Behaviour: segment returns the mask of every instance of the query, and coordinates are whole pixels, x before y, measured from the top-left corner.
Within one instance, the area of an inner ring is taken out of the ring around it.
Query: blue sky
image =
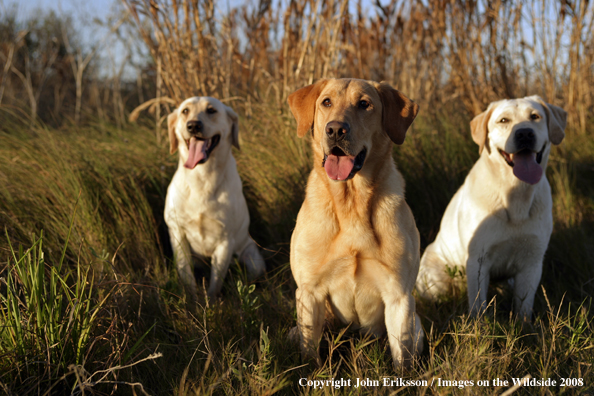
[[[71,13],[74,17],[81,16],[94,16],[103,19],[108,16],[116,4],[119,6],[122,2],[119,0],[91,0],[87,1],[83,0],[28,0],[22,1],[0,0],[0,11],[3,5],[5,6],[14,3],[19,3],[19,14],[24,16],[39,8],[46,10],[52,9],[57,12],[64,11]],[[235,6],[245,3],[245,1],[237,0],[223,0],[224,8],[228,5]]]
[[[107,41],[103,40],[109,35],[109,27],[100,25],[96,20],[106,22],[110,16],[115,21],[122,15],[121,11],[123,7],[121,0],[28,0],[23,1],[7,0],[0,0],[0,19],[5,9],[12,8],[16,4],[18,20],[26,20],[40,10],[46,12],[52,10],[60,15],[65,14],[71,16],[74,26],[83,44],[88,48],[100,44],[98,55],[108,62],[101,68],[100,73],[106,75],[113,75],[125,57],[124,45],[115,41],[112,37]],[[124,75],[133,76],[135,72],[127,69]]]
[[[89,1],[79,0],[27,0],[23,1],[11,0],[0,0],[0,18],[4,10],[12,8],[16,5],[17,11],[17,18],[20,20],[25,20],[34,15],[40,10],[46,12],[50,10],[55,11],[58,15],[65,14],[71,16],[73,21],[75,30],[80,34],[83,41],[91,43],[96,41],[99,37],[104,37],[105,33],[101,33],[102,30],[108,31],[108,28],[102,28],[93,20],[97,19],[103,21],[107,20],[109,15],[115,15],[116,6],[122,7],[120,0],[93,0]]]
[[[91,1],[77,0],[28,0],[17,2],[2,0],[0,0],[0,4],[7,6],[14,3],[18,3],[19,16],[26,17],[39,8],[46,10],[54,9],[57,13],[64,12],[71,13],[74,17],[81,16],[85,16],[90,17],[95,16],[101,18],[106,17],[114,4],[114,0],[95,0]]]

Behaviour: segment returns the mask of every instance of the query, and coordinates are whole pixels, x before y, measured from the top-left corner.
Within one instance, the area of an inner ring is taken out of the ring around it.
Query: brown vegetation
[[[592,87],[594,83],[594,5],[587,1],[565,2],[546,0],[489,2],[393,0],[384,4],[378,0],[371,6],[342,0],[319,1],[309,0],[282,2],[276,5],[269,0],[263,0],[224,12],[223,6],[210,0],[183,2],[172,0],[124,0],[152,56],[161,66],[161,75],[168,95],[177,101],[192,95],[213,95],[227,100],[240,99],[248,114],[252,103],[275,103],[281,109],[289,92],[323,77],[351,77],[388,81],[421,104],[425,114],[447,105],[462,105],[471,115],[480,112],[493,100],[535,94],[539,94],[569,111],[572,124],[583,133],[594,106]]]

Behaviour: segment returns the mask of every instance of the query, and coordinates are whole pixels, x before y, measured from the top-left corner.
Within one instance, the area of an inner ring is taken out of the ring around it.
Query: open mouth
[[[543,172],[541,165],[542,159],[546,146],[546,142],[538,153],[528,149],[524,149],[512,154],[506,152],[500,149],[498,150],[501,155],[509,166],[513,168],[514,175],[519,179],[530,184],[535,184],[539,182],[542,176]]]
[[[338,147],[334,147],[329,154],[325,155],[322,165],[324,167],[329,178],[336,181],[345,181],[351,179],[363,166],[366,156],[367,151],[365,147],[357,156],[348,156],[343,150]]]
[[[220,136],[218,134],[209,139],[206,139],[194,136],[193,136],[188,140],[186,142],[189,152],[188,159],[183,166],[189,169],[193,169],[199,164],[203,164],[208,160],[211,153],[218,144],[220,140]]]

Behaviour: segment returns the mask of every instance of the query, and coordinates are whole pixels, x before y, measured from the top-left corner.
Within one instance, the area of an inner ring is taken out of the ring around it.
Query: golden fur
[[[351,79],[328,79],[300,89],[289,96],[289,105],[298,123],[297,132],[301,138],[311,129],[314,166],[308,180],[305,199],[299,213],[291,241],[291,269],[298,287],[296,294],[299,336],[302,353],[319,361],[318,346],[326,315],[378,336],[387,332],[395,366],[409,364],[414,354],[422,349],[422,334],[412,293],[419,267],[419,236],[412,213],[404,199],[404,181],[392,158],[392,142],[401,144],[409,127],[417,114],[418,106],[387,84]],[[360,169],[345,180],[335,181],[330,178],[332,167],[325,162],[331,160],[337,146],[345,156],[334,160],[339,161],[366,153]],[[331,125],[343,125],[349,132],[330,135]]]

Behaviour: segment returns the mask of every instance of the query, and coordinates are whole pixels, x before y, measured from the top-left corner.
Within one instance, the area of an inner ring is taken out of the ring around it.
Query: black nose
[[[335,121],[327,122],[326,129],[326,133],[328,137],[333,138],[337,140],[344,138],[344,136],[350,132],[350,127],[347,123]]]
[[[186,125],[188,133],[193,134],[198,134],[202,133],[203,125],[202,121],[197,120],[199,121],[188,121]]]
[[[529,128],[521,128],[516,131],[514,135],[515,142],[518,149],[528,148],[531,149],[533,148],[536,142],[536,138],[533,129]]]

